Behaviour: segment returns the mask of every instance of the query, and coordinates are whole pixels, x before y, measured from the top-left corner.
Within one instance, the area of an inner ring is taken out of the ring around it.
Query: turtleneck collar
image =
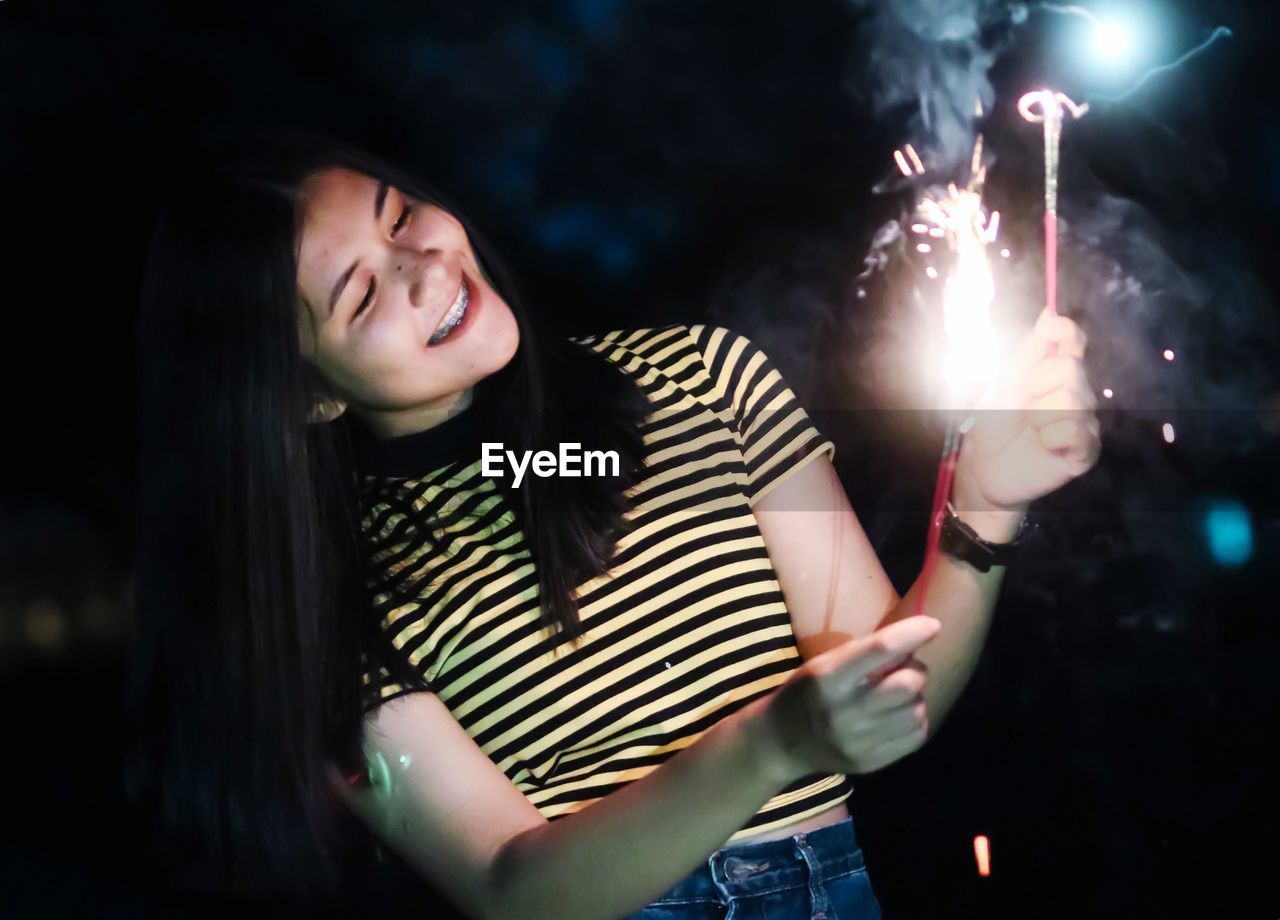
[[[351,421],[352,441],[357,467],[362,473],[398,478],[420,478],[435,470],[456,462],[470,462],[480,458],[482,441],[494,439],[492,396],[484,380],[473,388],[471,404],[464,410],[425,430],[388,438],[378,438],[358,418]]]

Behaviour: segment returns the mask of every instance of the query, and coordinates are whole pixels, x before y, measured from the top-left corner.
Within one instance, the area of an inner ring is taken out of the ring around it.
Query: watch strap
[[[980,572],[987,572],[994,566],[1006,566],[1012,558],[1016,549],[1025,543],[1036,527],[1024,517],[1013,540],[1005,543],[994,543],[981,538],[973,528],[958,517],[953,507],[948,503],[940,534],[939,549],[946,554],[971,565]]]

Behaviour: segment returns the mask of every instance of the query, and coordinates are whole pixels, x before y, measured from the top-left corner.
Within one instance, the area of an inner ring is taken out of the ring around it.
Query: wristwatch
[[[984,540],[967,524],[958,517],[953,506],[948,502],[946,514],[943,521],[940,536],[939,549],[946,554],[971,565],[980,572],[988,572],[991,567],[1007,565],[1015,549],[1023,545],[1037,527],[1024,517],[1012,541],[1005,543],[994,543]]]

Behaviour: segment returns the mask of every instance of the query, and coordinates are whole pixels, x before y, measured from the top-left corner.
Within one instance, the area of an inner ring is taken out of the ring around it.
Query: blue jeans
[[[728,846],[712,853],[709,859],[662,896],[625,920],[880,920],[881,913],[868,879],[861,850],[856,841],[851,818],[837,823],[777,840]]]

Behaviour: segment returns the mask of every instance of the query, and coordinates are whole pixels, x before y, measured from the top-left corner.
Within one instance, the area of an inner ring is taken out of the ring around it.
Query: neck
[[[357,415],[377,438],[386,439],[424,431],[442,423],[466,410],[472,404],[474,387],[464,389],[427,405],[397,412],[357,411]]]

